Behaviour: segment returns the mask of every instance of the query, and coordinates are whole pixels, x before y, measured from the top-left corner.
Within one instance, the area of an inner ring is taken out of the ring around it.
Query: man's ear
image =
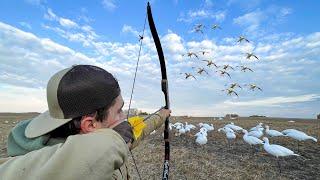
[[[93,132],[97,129],[97,122],[95,121],[95,117],[93,116],[83,116],[81,122],[80,126],[81,128],[81,133],[84,134],[88,133]]]

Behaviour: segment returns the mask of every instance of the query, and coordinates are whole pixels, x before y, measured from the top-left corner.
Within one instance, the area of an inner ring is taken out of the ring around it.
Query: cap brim
[[[45,134],[65,124],[71,120],[73,119],[58,119],[51,117],[49,111],[45,111],[45,112],[39,115],[33,119],[31,121],[27,126],[25,130],[25,136],[28,138],[33,138],[44,135]]]

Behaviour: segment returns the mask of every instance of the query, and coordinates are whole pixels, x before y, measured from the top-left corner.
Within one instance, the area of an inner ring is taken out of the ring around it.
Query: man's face
[[[102,122],[101,124],[101,128],[112,128],[116,126],[125,120],[125,116],[122,109],[124,105],[124,103],[123,99],[121,95],[119,95],[116,99],[115,104],[109,108],[107,119]]]

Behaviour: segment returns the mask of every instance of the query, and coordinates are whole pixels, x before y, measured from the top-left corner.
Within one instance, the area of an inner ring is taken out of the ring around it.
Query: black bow
[[[168,84],[166,68],[164,56],[162,48],[158,34],[154,23],[151,10],[150,4],[148,1],[147,9],[147,13],[150,30],[152,34],[158,54],[159,59],[161,68],[162,80],[161,79],[162,92],[164,93],[165,99],[165,104],[166,102],[165,108],[168,109],[170,108],[169,98],[168,89]],[[169,179],[169,164],[170,154],[169,133],[169,117],[167,117],[165,121],[164,137],[165,145],[165,157],[164,162],[162,179]]]

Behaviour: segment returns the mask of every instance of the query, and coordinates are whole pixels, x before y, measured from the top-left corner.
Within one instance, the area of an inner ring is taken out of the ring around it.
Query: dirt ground
[[[201,118],[194,117],[190,118],[184,117],[171,117],[171,122],[187,122],[195,125],[200,122],[214,124],[215,130],[208,133],[208,143],[201,147],[195,143],[195,137],[192,136],[198,131],[199,127],[189,135],[182,135],[176,138],[171,131],[171,142],[170,179],[195,179],[199,180],[206,179],[320,179],[320,144],[312,141],[301,142],[299,150],[296,141],[287,137],[269,138],[271,144],[278,144],[286,147],[301,155],[300,157],[293,156],[279,159],[282,171],[280,174],[277,164],[277,159],[266,153],[263,148],[258,152],[243,142],[242,138],[242,134],[237,134],[237,139],[233,142],[229,148],[224,133],[220,133],[216,130],[218,129],[231,121],[225,120],[213,120],[213,118]],[[161,179],[164,153],[164,145],[162,135],[162,130],[158,130],[156,133],[147,137],[143,143],[133,150],[133,154],[142,179]],[[270,126],[270,129],[282,130],[292,128],[300,130],[319,139],[320,133],[320,120],[297,120],[295,119],[293,123],[288,121],[293,119],[265,118],[242,118],[239,120],[232,120],[235,124],[247,129],[252,127],[261,122]],[[10,130],[18,121],[36,116],[36,113],[11,114],[1,114],[0,115],[0,157],[6,157],[6,142],[7,136]],[[138,179],[137,173],[134,168],[131,156],[129,162],[129,168],[133,179]]]

